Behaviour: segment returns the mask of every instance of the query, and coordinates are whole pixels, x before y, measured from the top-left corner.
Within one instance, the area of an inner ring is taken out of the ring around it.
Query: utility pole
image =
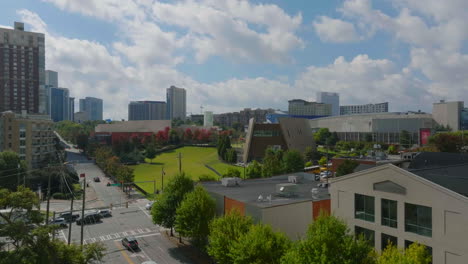
[[[48,181],[47,196],[47,200],[46,215],[45,219],[46,223],[47,226],[48,224],[48,220],[50,205],[50,196],[51,180],[51,174],[49,171],[48,176]]]
[[[55,236],[56,230],[54,230],[52,234],[52,240],[55,240]],[[52,218],[54,221],[56,213],[54,210],[53,214],[53,218]]]
[[[85,220],[84,216],[85,206],[86,188],[87,183],[86,182],[86,174],[83,181],[83,193],[82,204],[82,208],[81,221],[82,219],[81,226],[81,240],[80,244],[82,248],[83,246],[83,240],[84,228]]]
[[[72,193],[71,201],[70,214],[69,233],[68,231],[68,245],[70,245],[71,241],[71,236],[72,222],[73,216],[72,218],[73,212],[73,207],[74,197],[74,193]]]

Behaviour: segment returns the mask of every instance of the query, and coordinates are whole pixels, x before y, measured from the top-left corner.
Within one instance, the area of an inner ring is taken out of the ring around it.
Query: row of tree
[[[304,167],[304,159],[301,153],[295,150],[281,151],[283,150],[276,150],[272,148],[268,148],[265,152],[263,163],[261,163],[255,160],[249,164],[249,165],[246,169],[246,178],[253,178],[270,177],[275,175],[279,175],[285,173],[289,173],[303,171]]]
[[[27,264],[43,263],[54,264],[82,264],[95,263],[95,261],[101,261],[104,256],[105,247],[101,244],[87,244],[82,248],[78,245],[73,244],[69,245],[65,244],[62,240],[54,239],[51,234],[58,232],[59,227],[55,225],[41,225],[45,220],[39,209],[40,207],[40,202],[36,194],[27,188],[20,186],[17,191],[12,191],[5,189],[0,189],[0,207],[9,209],[5,212],[0,212],[0,232],[2,239],[0,243],[0,264],[20,263]]]
[[[118,182],[126,184],[126,183],[130,183],[134,181],[134,170],[130,167],[121,163],[120,159],[114,155],[111,149],[107,147],[100,147],[95,152],[95,156],[96,164],[108,175],[110,175],[115,178]]]
[[[218,156],[223,160],[230,163],[236,163],[237,161],[237,153],[233,147],[232,149],[230,137],[231,135],[230,131],[224,131],[219,134],[217,144],[217,148]]]

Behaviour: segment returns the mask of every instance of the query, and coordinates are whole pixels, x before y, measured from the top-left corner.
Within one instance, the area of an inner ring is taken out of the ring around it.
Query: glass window
[[[374,222],[375,220],[375,214],[374,197],[359,194],[355,194],[355,218],[367,221]]]
[[[424,206],[406,203],[405,204],[405,231],[408,232],[414,233],[425,236],[432,237],[432,208]]]
[[[391,227],[396,228],[397,228],[397,201],[382,199],[381,202],[381,218],[382,216],[381,223],[382,225]]]
[[[375,231],[361,227],[357,226],[355,226],[355,233],[356,237],[362,236],[367,240],[368,240],[370,244],[374,247],[375,245]]]
[[[389,244],[390,246],[390,244],[396,247],[398,246],[398,241],[397,237],[396,237],[382,233],[381,236],[381,247],[382,251],[386,249]]]

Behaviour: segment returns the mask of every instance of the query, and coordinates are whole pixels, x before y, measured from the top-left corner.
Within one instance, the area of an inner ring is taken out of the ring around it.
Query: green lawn
[[[182,155],[182,170],[194,180],[198,180],[198,176],[205,174],[215,176],[217,175],[211,170],[205,167],[205,163],[212,167],[220,173],[223,174],[230,168],[234,168],[240,170],[242,174],[243,172],[241,168],[226,164],[219,161],[217,157],[217,152],[216,148],[195,147],[185,147],[165,152],[152,160],[152,164],[148,163],[130,166],[135,169],[135,182],[142,181],[152,181],[156,180],[156,188],[161,190],[161,177],[162,167],[164,167],[165,174],[164,179],[164,185],[166,185],[167,181],[179,171],[178,156],[180,152]],[[154,183],[140,183],[139,186],[151,194],[154,188]]]

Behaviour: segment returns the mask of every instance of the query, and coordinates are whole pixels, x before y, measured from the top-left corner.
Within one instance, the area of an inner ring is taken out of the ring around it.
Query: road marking
[[[101,241],[105,241],[107,239],[103,236],[101,236],[99,237]]]
[[[145,232],[141,229],[137,229],[138,233],[140,233],[140,234]]]
[[[160,233],[152,233],[154,234],[149,234],[137,236],[135,236],[135,238],[139,238],[153,236],[158,236],[162,234]],[[120,241],[119,238],[118,240],[114,240],[114,242],[116,241]]]
[[[143,211],[144,214],[149,218],[151,218],[151,216],[147,213],[145,209],[139,206],[137,207],[142,211]]]
[[[68,243],[68,240],[63,231],[64,230],[60,230],[59,233],[61,236],[61,238],[65,240],[65,243]]]
[[[114,242],[117,247],[118,247],[120,252],[123,256],[127,262],[129,264],[134,264],[134,263],[129,257],[125,249],[124,251],[122,247],[119,243],[118,244],[115,240]]]

